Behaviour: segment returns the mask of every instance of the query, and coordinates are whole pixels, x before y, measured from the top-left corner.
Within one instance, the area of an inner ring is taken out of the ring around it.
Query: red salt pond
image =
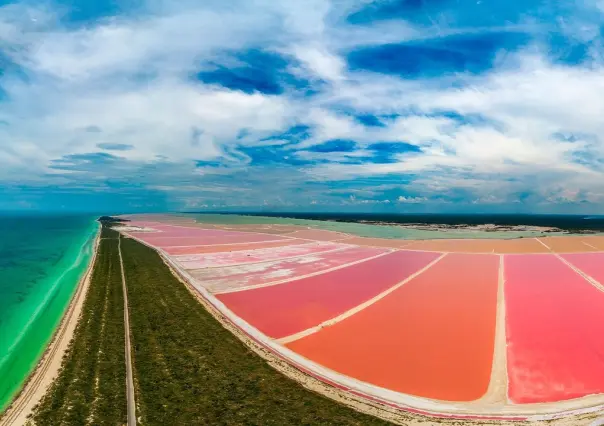
[[[160,237],[138,236],[136,237],[156,247],[177,247],[182,246],[205,245],[230,244],[239,243],[278,241],[285,239],[278,236],[272,235],[237,233],[236,234],[226,235],[195,236],[189,237]]]
[[[499,258],[489,255],[449,254],[420,275],[377,302],[343,321],[286,345],[291,349],[307,358],[342,374],[376,385],[407,394],[449,401],[471,401],[483,396],[489,385],[493,357],[496,315]]]
[[[137,226],[143,226],[143,227],[152,229],[155,231],[129,231],[128,233],[138,237],[150,238],[165,237],[190,237],[197,236],[202,237],[228,235],[240,235],[242,232],[232,231],[227,231],[219,229],[212,229],[189,226],[159,225],[144,225],[134,224]]]
[[[277,281],[287,280],[337,267],[372,257],[387,252],[387,249],[379,249],[353,246],[346,249],[275,261],[228,267],[200,269],[190,273],[204,287],[213,292],[229,291],[249,286],[265,284]]]
[[[225,244],[206,246],[208,245],[201,245],[177,247],[166,247],[162,249],[170,255],[185,255],[211,253],[225,252],[251,250],[298,245],[309,243],[305,240],[288,239],[279,241],[267,242],[244,243],[236,244]]]
[[[573,254],[565,254],[561,255],[564,259],[589,276],[604,286],[604,253],[575,253]]]
[[[337,316],[357,306],[402,281],[421,269],[441,255],[425,252],[399,252],[388,253],[381,257],[330,272],[278,285],[233,293],[217,295],[220,300],[237,315],[270,337],[279,338],[291,335],[312,327]]]
[[[307,242],[306,244],[295,245],[273,248],[242,251],[201,254],[174,256],[174,258],[184,269],[198,269],[212,267],[228,266],[240,264],[263,262],[300,256],[347,248],[350,246],[334,243]]]
[[[287,240],[288,238],[275,235],[230,231],[179,226],[162,225],[152,227],[158,232],[129,232],[129,234],[156,247],[172,247],[202,245],[211,245],[235,243],[258,242],[281,241]]]
[[[157,232],[134,231],[128,232],[138,237],[140,236],[152,238],[155,237],[177,237],[198,236],[202,237],[206,236],[235,235],[241,234],[239,232],[211,229],[207,229],[188,227],[158,226],[153,227]]]
[[[505,259],[505,289],[508,353],[509,398],[515,403],[534,403],[560,401],[604,392],[604,294],[589,283],[554,255],[507,255]]]
[[[129,232],[134,236],[163,249],[194,277],[193,283],[199,290],[210,289],[233,312],[271,338],[285,338],[282,344],[317,364],[360,381],[394,391],[439,401],[473,402],[486,394],[491,377],[496,323],[499,255],[475,253],[525,253],[504,256],[506,327],[507,350],[508,398],[500,413],[508,414],[520,407],[514,404],[548,403],[604,393],[604,295],[598,284],[582,278],[582,272],[595,282],[604,283],[604,252],[604,236],[526,238],[511,240],[433,240],[413,241],[352,237],[331,231],[282,227],[279,232],[291,231],[284,236],[262,234],[276,231],[270,226],[228,226],[209,228],[143,221],[128,223],[156,230],[152,232]],[[392,288],[419,271],[423,272],[398,288]],[[444,252],[449,252],[444,258],[429,266]],[[561,255],[558,259],[543,242]],[[385,254],[389,247],[403,250]],[[477,406],[467,405],[469,412]]]

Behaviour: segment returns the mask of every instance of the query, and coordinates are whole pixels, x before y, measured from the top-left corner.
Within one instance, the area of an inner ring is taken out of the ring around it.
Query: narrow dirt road
[[[127,290],[122,256],[121,245],[121,234],[119,234],[118,244],[122,281],[123,287],[124,309],[125,342],[126,381],[127,383],[127,422],[128,426],[136,426],[136,408],[134,392],[131,353],[130,332]]]

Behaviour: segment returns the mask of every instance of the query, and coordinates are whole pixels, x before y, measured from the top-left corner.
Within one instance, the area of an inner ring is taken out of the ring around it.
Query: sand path
[[[125,337],[125,352],[126,372],[127,394],[127,422],[128,426],[132,426],[136,425],[136,413],[132,366],[131,353],[130,331],[129,320],[128,297],[121,247],[121,234],[119,234],[118,241],[118,247],[120,262],[121,274],[123,290],[124,304],[124,315]]]

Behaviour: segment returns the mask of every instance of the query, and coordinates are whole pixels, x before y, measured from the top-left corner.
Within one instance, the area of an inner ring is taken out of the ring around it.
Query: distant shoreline
[[[504,232],[508,231],[523,232],[561,233],[567,231],[554,227],[529,226],[525,225],[499,225],[493,224],[473,225],[461,224],[457,225],[441,224],[414,223],[404,224],[389,222],[382,222],[361,220],[354,223],[361,223],[374,225],[391,226],[395,226],[403,228],[407,228],[416,230],[439,231],[460,230],[484,232]]]
[[[322,221],[344,223],[354,223],[379,226],[395,226],[403,229],[429,231],[520,232],[536,232],[546,234],[552,233],[567,234],[587,234],[604,232],[604,216],[584,215],[538,215],[516,214],[392,214],[370,213],[307,213],[285,212],[188,212],[183,214],[214,215],[237,215],[242,216]]]

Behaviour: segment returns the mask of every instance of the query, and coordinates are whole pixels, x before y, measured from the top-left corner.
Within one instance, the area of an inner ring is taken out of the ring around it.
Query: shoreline
[[[193,220],[198,224],[222,228],[242,226],[260,227],[266,225],[271,219],[275,220],[275,225],[284,226],[297,226],[305,228],[319,229],[339,232],[361,237],[400,240],[467,239],[516,239],[555,236],[604,235],[603,229],[580,229],[575,227],[567,228],[549,224],[498,223],[486,220],[482,223],[477,223],[461,221],[457,223],[444,221],[428,220],[422,223],[421,218],[415,217],[411,220],[402,222],[393,221],[388,218],[358,216],[354,218],[329,216],[321,217],[314,217],[277,215],[211,214],[206,217],[202,214],[194,215],[174,214],[174,217]],[[154,220],[153,214],[143,215],[133,215],[123,216],[129,219],[135,219],[140,216],[140,220]]]
[[[423,223],[419,222],[415,223],[402,223],[383,221],[360,220],[356,221],[348,221],[340,220],[340,222],[347,223],[356,223],[383,226],[393,226],[405,229],[428,231],[462,231],[485,232],[528,232],[555,233],[565,233],[570,232],[556,227],[535,226],[527,225],[500,225],[491,223],[479,224],[451,224]]]
[[[470,215],[444,215],[445,220],[439,222],[429,215],[424,215],[433,220],[422,221],[422,215],[412,214],[413,220],[403,221],[390,220],[389,215],[378,215],[374,218],[367,214],[361,214],[354,216],[328,214],[322,215],[270,214],[269,215],[244,213],[205,213],[211,216],[227,216],[247,218],[271,219],[318,222],[337,224],[344,226],[364,225],[380,227],[389,227],[400,231],[421,232],[432,234],[426,238],[411,238],[415,239],[423,239],[442,238],[437,235],[444,233],[473,233],[484,234],[483,238],[494,238],[488,235],[498,233],[504,235],[509,233],[509,237],[499,237],[503,238],[523,238],[539,236],[558,235],[570,236],[583,235],[594,235],[603,234],[604,230],[600,226],[596,227],[581,226],[577,223],[572,225],[559,223],[555,224],[550,222],[542,224],[530,223],[522,221],[513,221],[509,223],[485,220],[481,221],[467,221],[451,222],[446,220],[448,216],[470,217]],[[203,213],[182,213],[183,216],[190,215],[203,217]],[[405,237],[396,239],[408,239]]]
[[[0,426],[22,425],[27,423],[28,417],[44,395],[56,377],[62,365],[63,356],[68,349],[81,315],[84,303],[90,284],[93,270],[95,265],[101,238],[100,226],[98,226],[94,240],[92,256],[84,274],[80,279],[58,326],[53,333],[51,339],[38,363],[4,413],[0,414]]]

